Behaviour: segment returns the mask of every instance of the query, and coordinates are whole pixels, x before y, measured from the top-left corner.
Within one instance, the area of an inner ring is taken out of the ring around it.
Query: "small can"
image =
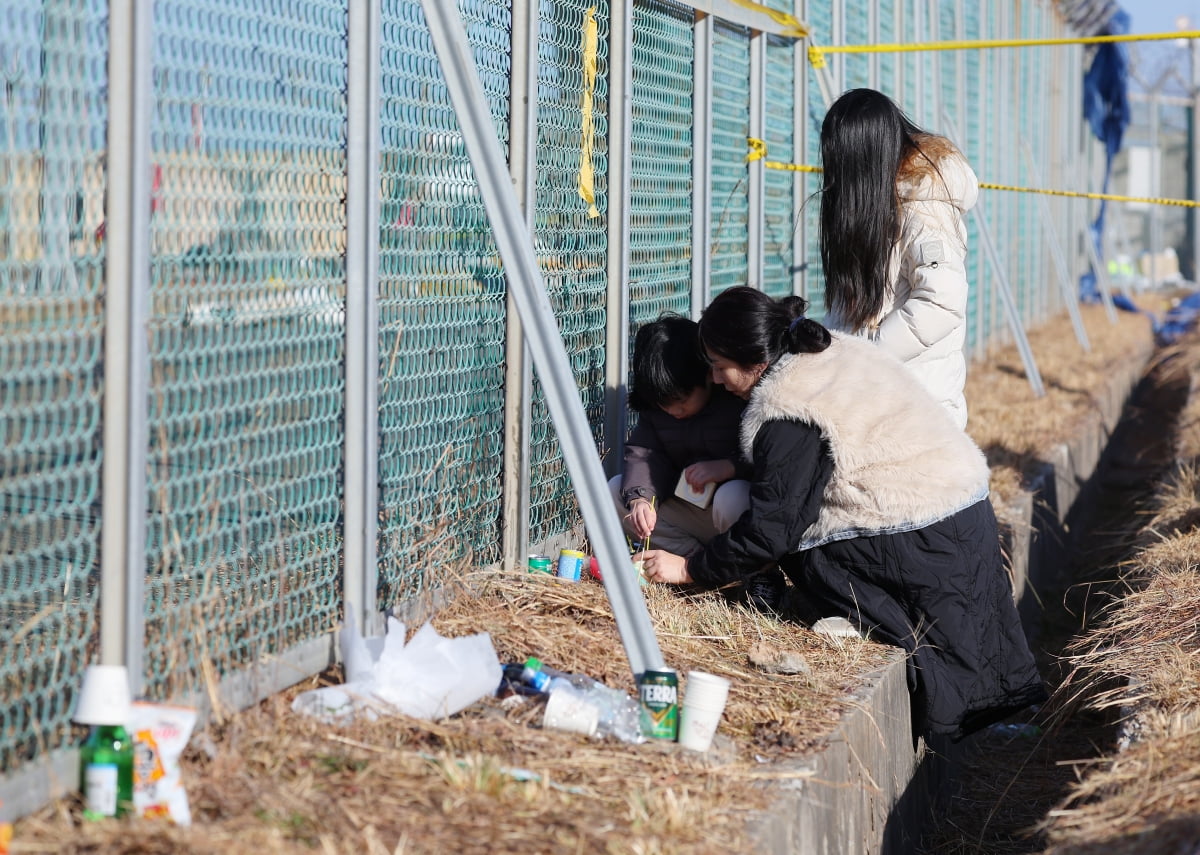
[[[640,722],[642,733],[648,738],[673,741],[677,739],[679,714],[678,697],[678,676],[674,669],[663,668],[644,672],[639,682]]]
[[[586,554],[578,550],[560,549],[557,564],[557,576],[571,581],[580,581],[583,565],[586,559]]]
[[[533,554],[528,557],[528,571],[532,573],[543,573],[548,574],[552,573],[552,560],[550,556],[541,554]]]

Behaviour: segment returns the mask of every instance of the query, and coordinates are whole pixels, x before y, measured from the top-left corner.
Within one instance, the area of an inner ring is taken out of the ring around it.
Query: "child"
[[[829,109],[821,128],[823,179],[820,221],[820,246],[826,285],[827,328],[868,337],[906,364],[925,388],[949,410],[959,428],[965,427],[967,414],[963,388],[966,374],[965,345],[968,286],[965,267],[966,231],[963,218],[978,198],[978,181],[969,164],[949,140],[920,130],[888,96],[871,89],[853,89],[840,96]]]
[[[678,315],[666,314],[640,328],[635,338],[629,406],[640,413],[638,423],[631,433],[625,449],[622,474],[611,479],[609,485],[627,536],[682,555],[692,555],[718,534],[728,529],[748,507],[748,470],[738,451],[738,434],[744,402],[710,381],[708,365],[699,347],[697,323]],[[675,496],[681,473],[696,492],[713,482],[718,485],[707,509]]]

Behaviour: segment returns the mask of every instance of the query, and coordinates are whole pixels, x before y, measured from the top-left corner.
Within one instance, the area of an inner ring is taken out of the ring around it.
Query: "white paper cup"
[[[113,665],[90,665],[85,671],[73,718],[76,723],[95,726],[112,725],[129,726],[132,714],[132,699],[126,666]]]
[[[599,708],[569,690],[559,689],[551,691],[544,714],[543,727],[579,733],[590,736],[596,732],[599,720]]]
[[[688,675],[683,702],[680,709],[680,719],[678,742],[686,748],[697,751],[708,751],[727,702],[730,683],[728,679],[704,672],[690,671]]]

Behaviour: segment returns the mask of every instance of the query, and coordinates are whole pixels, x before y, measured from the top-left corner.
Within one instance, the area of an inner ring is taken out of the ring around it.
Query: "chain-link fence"
[[[29,810],[73,780],[48,781],[78,737],[69,724],[74,691],[88,662],[127,662],[140,692],[157,699],[194,697],[238,683],[243,704],[330,664],[329,633],[349,610],[367,618],[406,602],[460,565],[521,568],[528,549],[582,543],[578,508],[541,388],[516,343],[504,272],[418,0],[0,0],[0,563],[0,797],[8,814]],[[718,16],[672,0],[460,0],[459,5],[499,139],[509,152],[535,249],[598,450],[613,470],[621,448],[621,371],[635,327],[667,310],[695,317],[712,294],[738,283],[809,297],[819,317],[823,284],[817,246],[818,176],[747,163],[747,137],[766,140],[769,160],[817,164],[824,91],[784,13],[806,20],[816,44],[1067,35],[1049,2],[973,4],[962,0],[872,0],[698,4]],[[1024,184],[1023,145],[1051,186],[1087,190],[1096,160],[1079,122],[1080,48],[831,56],[831,90],[870,85],[891,93],[922,126],[957,137],[983,180]],[[1037,204],[1009,193],[982,197],[1025,323],[1035,324],[1060,307]],[[972,221],[970,350],[978,359],[1010,333],[997,297],[998,273],[978,249],[979,223]],[[1074,271],[1087,208],[1059,199],[1050,203]],[[632,32],[632,43],[610,51],[612,30]],[[258,679],[263,662],[284,663],[283,673]]]

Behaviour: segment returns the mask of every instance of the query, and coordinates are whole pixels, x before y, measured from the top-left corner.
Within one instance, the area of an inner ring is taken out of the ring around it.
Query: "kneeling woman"
[[[753,465],[749,510],[727,531],[689,559],[654,549],[643,554],[647,576],[657,582],[718,587],[737,582],[777,562],[812,608],[828,616],[845,616],[872,638],[907,649],[917,730],[960,738],[1046,697],[1023,633],[1002,559],[995,517],[987,497],[989,469],[982,452],[902,364],[867,341],[831,332],[803,315],[807,303],[797,296],[777,300],[751,288],[739,287],[722,292],[702,314],[699,333],[716,382],[749,401],[741,427],[742,450]]]

